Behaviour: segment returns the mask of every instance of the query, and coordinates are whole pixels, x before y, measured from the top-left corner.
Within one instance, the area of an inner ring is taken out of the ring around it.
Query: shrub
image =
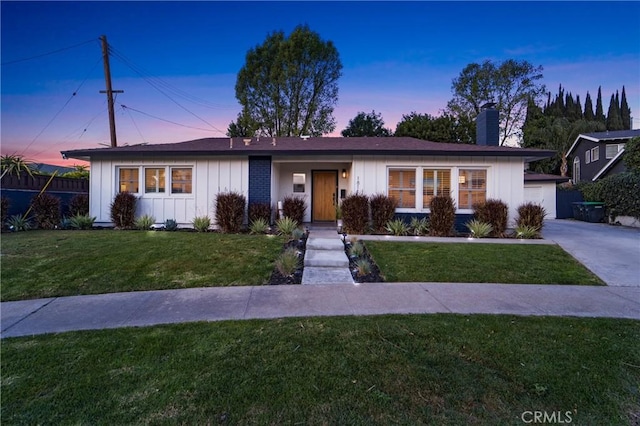
[[[131,193],[125,191],[117,194],[110,206],[110,215],[115,227],[121,229],[129,229],[134,226],[135,218],[135,214],[137,202],[137,198]]]
[[[470,232],[472,237],[477,238],[483,238],[489,236],[492,232],[493,228],[491,224],[486,222],[481,221],[477,219],[472,219],[474,220],[469,221],[466,225]]]
[[[370,205],[372,226],[374,233],[384,233],[388,223],[394,219],[395,211],[397,204],[396,200],[383,194],[372,195],[369,201]]]
[[[134,225],[135,228],[139,230],[149,230],[155,223],[155,217],[148,215],[143,215],[135,220]]]
[[[583,197],[584,201],[593,202],[604,202],[603,185],[604,179],[599,181],[593,182],[580,182],[576,187],[581,193]]]
[[[26,215],[13,215],[7,220],[7,224],[12,231],[26,231],[31,229],[31,224],[29,218],[26,217]]]
[[[474,215],[477,220],[491,225],[492,229],[490,235],[496,237],[503,237],[506,235],[506,231],[508,219],[508,206],[500,200],[494,199],[489,199],[482,203],[474,205]]]
[[[613,218],[620,215],[629,216],[640,218],[640,173],[625,172],[610,176],[600,181],[602,186],[602,200],[605,204],[609,215]]]
[[[538,232],[542,230],[544,219],[546,212],[544,208],[540,205],[533,203],[529,202],[519,206],[517,210],[518,216],[516,220],[516,227],[529,227],[534,228],[538,230]]]
[[[429,220],[425,217],[419,219],[416,217],[412,217],[409,227],[410,231],[413,235],[420,236],[425,235],[429,233]]]
[[[299,252],[294,248],[290,247],[281,253],[275,262],[275,266],[277,270],[281,275],[286,276],[291,276],[294,274],[300,263]]]
[[[523,225],[515,227],[515,234],[516,238],[523,239],[530,239],[537,238],[539,235],[539,229],[535,227]]]
[[[284,198],[283,203],[283,215],[290,218],[294,220],[299,224],[302,224],[304,220],[304,216],[306,209],[306,204],[304,198],[295,196],[289,196]]]
[[[295,240],[299,240],[303,239],[305,235],[305,230],[304,232],[301,228],[297,227],[291,232],[291,238]]]
[[[8,213],[10,202],[8,198],[6,197],[1,197],[0,202],[0,204],[1,224],[5,224],[6,221],[8,217]]]
[[[623,156],[623,160],[629,172],[640,173],[640,137],[634,137],[625,144]]]
[[[60,203],[60,198],[51,195],[46,193],[42,193],[35,196],[31,201],[31,208],[36,226],[41,229],[55,229],[61,220]]]
[[[345,232],[356,234],[365,234],[368,228],[369,216],[369,201],[368,197],[362,194],[352,194],[344,199],[341,205],[343,221],[343,228]]]
[[[386,225],[385,230],[393,235],[398,236],[403,236],[408,234],[409,230],[408,225],[401,219],[399,218],[394,220],[388,221]]]
[[[271,223],[271,207],[270,203],[259,203],[256,202],[249,204],[248,213],[248,218],[249,224],[259,219],[263,219],[267,225]]]
[[[194,229],[198,232],[204,232],[208,231],[211,224],[211,219],[207,216],[201,216],[199,217],[195,217],[192,221],[192,225]]]
[[[349,249],[349,256],[353,258],[357,258],[361,257],[364,253],[364,246],[361,241],[356,241]]]
[[[89,215],[89,194],[75,194],[71,199],[69,203],[69,216],[84,215]]]
[[[97,217],[92,217],[88,215],[75,215],[69,219],[69,226],[74,229],[85,230],[91,229]]]
[[[360,276],[368,275],[372,270],[372,266],[368,259],[362,258],[361,258],[355,261],[355,268],[357,275],[357,276],[362,277]]]
[[[431,211],[430,222],[430,235],[435,236],[448,236],[452,234],[455,222],[455,204],[453,200],[450,196],[436,196],[432,198],[430,206]]]
[[[178,229],[178,225],[176,221],[173,219],[167,219],[164,224],[164,229],[167,231],[175,231]]]
[[[278,234],[287,236],[292,238],[294,230],[298,228],[299,225],[298,222],[289,217],[285,217],[281,218],[276,222],[276,226]]]
[[[226,193],[221,193],[216,196],[216,210],[215,215],[216,221],[220,229],[224,233],[238,233],[240,230],[243,222],[246,200],[244,196],[236,192],[230,192]]]
[[[250,232],[252,234],[266,234],[269,230],[269,226],[268,221],[261,217],[258,217],[251,222],[249,226]]]

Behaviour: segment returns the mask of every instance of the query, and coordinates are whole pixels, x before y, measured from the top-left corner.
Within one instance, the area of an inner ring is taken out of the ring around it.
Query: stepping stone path
[[[349,269],[349,261],[344,250],[344,245],[340,235],[336,231],[323,230],[319,231],[311,231],[307,241],[302,282],[303,285],[308,284],[354,284],[353,278]]]

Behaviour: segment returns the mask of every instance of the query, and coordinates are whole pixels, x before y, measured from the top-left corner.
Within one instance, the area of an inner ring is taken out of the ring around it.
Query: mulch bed
[[[345,240],[345,253],[349,259],[349,268],[355,282],[361,283],[376,282],[384,282],[384,279],[378,266],[370,254],[363,242],[364,250],[362,255],[358,257],[353,257],[349,256],[349,250],[351,246],[351,242]],[[359,259],[367,259],[372,268],[369,273],[364,275],[360,275],[355,262]]]
[[[301,253],[300,257],[300,261],[296,270],[292,275],[284,276],[274,267],[273,271],[268,282],[269,285],[280,285],[301,284],[304,266],[304,261],[303,261],[306,250],[306,243],[309,235],[305,233],[301,239],[297,240],[291,240],[285,243],[283,246],[282,252],[291,247],[295,248]]]

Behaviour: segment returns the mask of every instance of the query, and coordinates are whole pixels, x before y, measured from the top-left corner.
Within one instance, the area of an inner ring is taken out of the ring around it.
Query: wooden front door
[[[336,217],[335,212],[335,204],[337,197],[337,193],[338,171],[312,171],[312,221],[335,221]]]

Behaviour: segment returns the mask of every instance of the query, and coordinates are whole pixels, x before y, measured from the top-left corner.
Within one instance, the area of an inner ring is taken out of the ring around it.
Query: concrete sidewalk
[[[499,284],[411,283],[369,283],[357,285],[312,285],[229,287],[218,287],[90,295],[9,302],[0,303],[2,333],[1,338],[59,332],[188,322],[312,316],[450,313],[469,314],[493,314],[604,317],[640,319],[640,287],[606,287],[554,285]]]

